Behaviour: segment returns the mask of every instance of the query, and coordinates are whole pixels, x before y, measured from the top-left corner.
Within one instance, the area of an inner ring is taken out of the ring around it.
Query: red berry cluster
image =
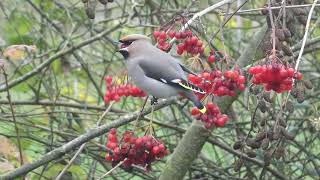
[[[259,84],[263,84],[266,91],[274,90],[275,92],[280,93],[284,92],[285,91],[291,90],[293,85],[293,78],[297,78],[295,79],[300,80],[302,79],[302,75],[300,72],[296,72],[293,68],[289,68],[279,63],[273,63],[269,65],[260,65],[254,66],[249,68],[248,73],[252,74],[253,78],[252,83],[257,85]]]
[[[112,129],[108,135],[108,140],[107,147],[113,151],[106,155],[105,159],[112,162],[112,166],[116,166],[119,162],[124,161],[122,165],[123,168],[129,170],[134,165],[138,165],[144,167],[148,170],[152,169],[151,168],[151,163],[158,159],[161,159],[169,153],[164,144],[158,140],[151,136],[135,137],[133,131],[125,131],[122,138],[120,142],[118,140],[117,133],[117,129]]]
[[[243,76],[241,70],[240,72],[240,68],[235,70],[228,70],[223,73],[219,70],[215,70],[211,72],[204,72],[197,76],[195,75],[190,74],[189,77],[190,82],[201,88],[206,91],[206,92],[211,94],[211,93],[217,96],[223,96],[227,95],[232,96],[236,96],[236,90],[241,90],[242,92],[245,88],[245,84],[246,80],[245,76]],[[201,96],[200,94],[200,98],[202,98]]]
[[[227,115],[223,114],[222,115],[218,106],[211,102],[209,102],[206,106],[207,110],[205,114],[202,114],[199,110],[199,109],[195,107],[191,110],[191,114],[198,120],[200,120],[205,123],[205,127],[210,130],[213,126],[214,125],[217,127],[224,127],[224,126],[228,120],[229,119]]]
[[[199,54],[203,54],[204,50],[203,42],[195,36],[193,36],[193,34],[191,30],[185,30],[187,31],[180,32],[170,31],[167,33],[164,31],[154,31],[153,34],[154,38],[157,40],[158,44],[158,48],[164,51],[165,51],[169,50],[170,46],[170,45],[167,41],[168,37],[172,39],[173,38],[175,38],[182,41],[177,47],[177,54],[181,55],[185,52],[187,52],[193,55]]]
[[[118,102],[122,96],[129,97],[127,96],[140,97],[144,97],[147,95],[144,91],[137,87],[130,84],[122,85],[117,85],[117,86],[113,83],[113,79],[111,76],[107,76],[106,78],[105,76],[106,88],[107,89],[104,98],[104,100],[106,104],[110,102],[110,101],[114,101]]]
[[[178,44],[177,49],[177,54],[181,55],[185,52],[192,54],[190,55],[195,55],[200,54],[200,55],[204,53],[204,49],[203,42],[195,36],[190,36],[192,37],[187,37],[184,39],[183,39],[182,43]]]
[[[169,50],[171,46],[170,45],[168,41],[167,43],[167,33],[164,31],[154,31],[153,34],[154,38],[157,40],[158,44],[158,48],[164,51],[168,51]]]

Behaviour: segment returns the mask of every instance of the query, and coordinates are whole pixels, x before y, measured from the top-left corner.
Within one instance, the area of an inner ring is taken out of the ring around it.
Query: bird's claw
[[[157,98],[153,96],[151,100],[151,105],[156,105],[158,103],[158,99]]]

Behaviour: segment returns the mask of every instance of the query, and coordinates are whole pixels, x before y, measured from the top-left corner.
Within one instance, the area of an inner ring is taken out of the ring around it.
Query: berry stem
[[[106,173],[97,180],[100,180],[102,179],[111,173],[113,171],[124,163],[127,159],[126,157],[123,161],[119,162],[116,166],[111,169]]]
[[[273,16],[271,8],[271,0],[268,0],[268,5],[269,15],[270,21],[272,28],[272,36],[271,34],[272,40],[272,56],[275,57],[276,57],[276,51],[275,47],[276,43],[275,37],[276,39],[275,32],[275,27],[273,19]]]
[[[195,20],[198,18],[199,18],[206,14],[223,5],[227,4],[231,2],[231,0],[224,0],[219,2],[215,4],[214,4],[203,10],[193,15],[193,17],[189,20],[187,22],[181,29],[180,32],[186,31],[184,30],[187,29],[193,22]],[[169,44],[173,44],[176,40],[176,38],[173,38],[169,43]]]

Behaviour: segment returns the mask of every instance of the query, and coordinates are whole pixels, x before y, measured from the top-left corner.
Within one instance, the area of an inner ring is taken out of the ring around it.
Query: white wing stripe
[[[164,79],[160,78],[160,79],[162,82],[166,83],[168,82]]]

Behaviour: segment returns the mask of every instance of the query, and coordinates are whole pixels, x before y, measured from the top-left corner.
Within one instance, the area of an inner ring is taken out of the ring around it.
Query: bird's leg
[[[144,102],[143,106],[140,111],[136,119],[136,121],[134,127],[134,132],[138,127],[138,121],[141,115],[148,100],[149,96],[147,96]]]
[[[153,135],[153,125],[152,127],[153,123],[153,120],[154,106],[157,104],[158,100],[155,96],[152,96],[151,103],[151,109],[152,107],[151,112],[151,118],[149,122],[148,128],[146,132],[148,134]]]
[[[148,128],[146,132],[146,134],[148,134],[152,136],[153,136],[154,133],[152,125],[153,123],[152,124],[153,118],[154,105],[151,105],[151,118],[149,122]]]
[[[152,106],[157,104],[158,102],[158,97],[157,99],[154,95],[151,100],[151,104]]]

